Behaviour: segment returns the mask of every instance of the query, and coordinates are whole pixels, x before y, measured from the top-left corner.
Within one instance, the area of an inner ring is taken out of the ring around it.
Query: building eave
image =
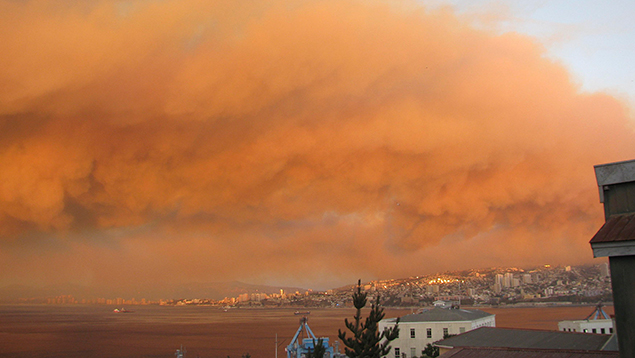
[[[628,256],[635,255],[635,241],[618,241],[612,242],[591,243],[591,247],[595,258],[603,257],[620,256]]]

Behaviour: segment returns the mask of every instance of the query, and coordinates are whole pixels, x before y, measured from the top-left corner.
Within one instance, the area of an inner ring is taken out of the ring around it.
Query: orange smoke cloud
[[[356,277],[407,276],[433,270],[512,264],[579,263],[591,258],[588,240],[602,221],[592,165],[634,157],[634,137],[627,107],[602,93],[582,93],[563,67],[545,58],[543,49],[533,39],[514,34],[499,35],[474,28],[447,9],[427,11],[412,3],[389,4],[378,1],[281,1],[257,6],[247,2],[170,1],[129,3],[105,1],[73,6],[50,2],[0,1],[0,141],[0,283],[70,281],[99,285],[111,282],[165,282],[239,279],[327,286],[352,281]]]

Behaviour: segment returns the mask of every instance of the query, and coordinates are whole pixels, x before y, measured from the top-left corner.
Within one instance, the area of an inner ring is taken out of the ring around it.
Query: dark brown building
[[[609,257],[615,313],[615,326],[618,338],[618,344],[621,358],[635,358],[635,160],[613,163],[594,166],[600,195],[600,200],[604,205],[605,223],[590,241],[594,257]]]

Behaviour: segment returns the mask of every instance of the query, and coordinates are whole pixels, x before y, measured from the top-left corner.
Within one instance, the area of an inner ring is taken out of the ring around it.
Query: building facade
[[[586,333],[609,334],[613,334],[613,321],[609,315],[603,310],[601,303],[596,306],[593,312],[583,319],[577,320],[566,320],[558,322],[558,331],[579,332]]]
[[[594,236],[590,242],[594,257],[609,257],[609,263],[615,313],[615,328],[618,338],[620,358],[630,358],[635,357],[635,308],[632,301],[635,296],[635,240],[635,160],[598,165],[594,166],[599,192],[600,202],[604,204],[605,223]]]
[[[398,324],[399,328],[399,337],[391,342],[391,350],[387,357],[392,358],[404,358],[419,357],[428,344],[441,340],[450,335],[456,335],[462,333],[481,327],[495,327],[495,315],[479,310],[466,310],[458,308],[446,308],[434,307],[415,314],[411,314],[401,317]],[[391,318],[380,321],[379,326],[380,331],[386,328],[393,327],[396,322],[396,318]]]
[[[613,334],[613,323],[611,319],[599,319],[595,320],[565,320],[558,323],[558,331],[579,332],[587,333],[608,334]]]

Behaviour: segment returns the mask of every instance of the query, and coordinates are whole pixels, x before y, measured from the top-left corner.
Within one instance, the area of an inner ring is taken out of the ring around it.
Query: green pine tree
[[[317,342],[315,339],[313,341],[314,349],[310,349],[307,355],[307,358],[323,358],[326,351],[326,349],[323,344],[323,340],[322,338],[318,338]]]
[[[434,346],[431,345],[433,344],[428,343],[426,347],[422,352],[422,358],[435,358],[439,356],[439,348]]]
[[[345,345],[345,353],[350,358],[379,358],[387,355],[390,351],[390,342],[397,338],[399,330],[398,326],[399,318],[393,328],[386,328],[383,332],[379,332],[378,324],[384,317],[384,310],[380,307],[379,294],[377,297],[375,303],[371,304],[371,310],[366,320],[362,322],[361,312],[362,308],[366,306],[367,300],[367,293],[361,291],[361,281],[359,279],[356,292],[352,295],[354,307],[356,308],[356,313],[354,317],[354,322],[350,322],[345,318],[345,324],[348,329],[352,333],[352,337],[347,337],[345,332],[338,330],[338,336]]]

